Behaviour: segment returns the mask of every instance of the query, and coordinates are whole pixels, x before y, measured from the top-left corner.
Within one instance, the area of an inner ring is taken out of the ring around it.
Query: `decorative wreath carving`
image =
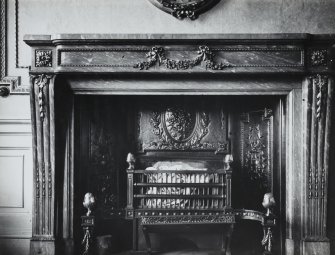
[[[160,9],[170,14],[179,19],[189,18],[189,19],[193,20],[197,19],[199,15],[205,12],[210,9],[220,1],[221,0],[149,0],[150,2]]]

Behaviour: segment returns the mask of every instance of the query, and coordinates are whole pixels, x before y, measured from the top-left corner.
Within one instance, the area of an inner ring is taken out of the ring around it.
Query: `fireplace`
[[[126,193],[126,156],[128,152],[136,152],[144,156],[148,162],[158,155],[174,153],[180,158],[203,154],[209,160],[217,159],[228,153],[234,155],[233,194],[233,207],[260,210],[263,192],[272,192],[277,202],[275,212],[278,222],[275,235],[275,254],[316,254],[330,254],[329,228],[327,231],[327,216],[329,212],[328,189],[330,159],[331,112],[333,92],[334,53],[333,46],[335,39],[329,35],[281,34],[263,35],[85,35],[26,36],[25,41],[32,47],[31,92],[31,103],[34,140],[34,198],[33,235],[31,243],[31,254],[51,254],[75,251],[82,236],[79,219],[84,212],[81,204],[84,192],[91,191],[97,195],[99,202],[97,213],[102,221],[101,234],[114,234],[115,229],[124,229],[122,247],[131,246],[132,239],[127,238],[133,230],[125,219]],[[158,114],[183,114],[180,110],[186,111],[191,127],[196,121],[204,123],[201,127],[193,128],[179,136],[178,147],[159,136],[160,131],[154,121]],[[194,133],[196,141],[192,144],[186,142]]]

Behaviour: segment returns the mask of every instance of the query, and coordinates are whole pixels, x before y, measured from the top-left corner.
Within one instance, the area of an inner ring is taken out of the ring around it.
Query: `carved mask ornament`
[[[193,20],[197,19],[199,15],[205,12],[210,9],[220,1],[221,0],[149,0],[150,2],[160,9],[170,14],[179,19],[189,18],[189,19]]]

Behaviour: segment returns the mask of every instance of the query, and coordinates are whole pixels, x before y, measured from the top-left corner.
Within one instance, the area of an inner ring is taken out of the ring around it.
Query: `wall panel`
[[[10,116],[6,115],[7,104],[9,100],[0,100],[0,246],[1,254],[28,254],[29,248],[29,240],[31,237],[32,227],[31,223],[32,213],[32,158],[31,143],[32,139],[31,134],[31,124],[29,119],[24,119],[29,113],[29,109],[16,107],[16,115],[14,108]],[[21,98],[22,102],[21,106],[24,106],[24,98]],[[11,117],[10,119],[5,117]]]

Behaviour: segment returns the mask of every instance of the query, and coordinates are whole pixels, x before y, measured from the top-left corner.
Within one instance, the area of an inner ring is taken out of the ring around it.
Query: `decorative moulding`
[[[199,15],[207,11],[217,4],[220,0],[149,0],[151,3],[160,9],[170,14],[179,19],[189,18],[189,19],[193,20],[197,19]]]
[[[8,34],[7,36],[8,30],[7,22],[8,16],[8,0],[0,0],[0,96],[4,97],[15,94],[29,94],[29,86],[21,86],[21,76],[13,76],[9,75],[7,71],[8,59],[7,53],[8,47],[7,49]],[[18,2],[19,1],[15,0],[15,56],[16,68],[29,68],[27,67],[19,66],[18,63]]]

